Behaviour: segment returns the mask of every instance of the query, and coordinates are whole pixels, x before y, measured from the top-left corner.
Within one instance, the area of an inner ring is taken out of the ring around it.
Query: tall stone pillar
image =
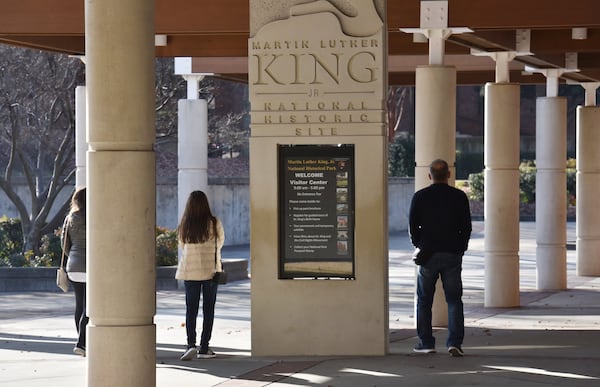
[[[178,101],[178,214],[180,219],[190,192],[197,190],[201,190],[207,193],[208,185],[208,155],[207,104],[206,100],[190,99]]]
[[[451,184],[455,182],[456,124],[456,68],[449,66],[423,66],[416,69],[415,96],[415,159],[416,163],[415,176],[415,190],[422,189],[431,183],[428,177],[430,164],[434,159],[439,158],[446,160],[451,170]]]
[[[87,145],[86,131],[87,127],[87,117],[86,86],[77,86],[75,90],[75,164],[76,168],[75,183],[75,187],[78,189],[86,186],[86,154],[88,146]]]
[[[597,150],[597,145],[600,141],[600,106],[580,106],[577,110],[577,197],[576,230],[577,237],[576,244],[577,268],[577,276],[600,276],[600,207],[597,202],[600,189],[600,154]]]
[[[248,78],[251,107],[250,171],[252,284],[252,353],[257,356],[320,355],[385,355],[389,345],[387,209],[387,132],[384,120],[387,83],[387,33],[384,2],[363,1],[354,2],[356,14],[350,17],[328,2],[305,2],[291,6],[272,7],[272,2],[250,0],[249,74]],[[283,159],[294,150],[298,158]]]
[[[484,209],[485,239],[484,243],[485,255],[485,278],[484,307],[512,307],[520,305],[519,292],[519,164],[520,94],[519,84],[501,83],[488,83],[485,88],[485,130],[484,141],[485,149],[484,156],[485,168]]]
[[[428,186],[431,182],[428,177],[430,163],[435,159],[441,158],[447,161],[451,170],[451,177],[450,184],[454,184],[455,179],[456,127],[456,71],[454,67],[439,65],[430,65],[416,68],[415,135],[415,159],[416,163],[415,176],[415,191]],[[439,326],[447,325],[447,307],[441,282],[438,280],[432,313],[432,324]]]
[[[155,133],[154,108],[154,2],[146,0],[107,0],[101,1],[85,0],[86,68],[88,99],[88,171],[87,184],[88,228],[87,232],[88,314],[90,318],[87,341],[87,386],[99,387],[128,386],[150,387],[156,385],[156,331],[153,319],[155,312],[155,158],[153,148]]]
[[[537,289],[544,290],[565,289],[567,285],[566,268],[566,209],[567,205],[566,188],[566,116],[567,102],[565,98],[559,97],[543,97],[537,99],[536,142],[536,233],[537,247],[536,251],[537,273]]]

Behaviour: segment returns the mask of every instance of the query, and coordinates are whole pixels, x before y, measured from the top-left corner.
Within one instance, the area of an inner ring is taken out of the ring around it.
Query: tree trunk
[[[41,229],[36,225],[32,223],[29,231],[26,235],[25,240],[24,252],[31,251],[33,252],[34,256],[39,256],[40,252],[40,243],[42,235],[41,234]],[[25,234],[25,229],[24,232]]]

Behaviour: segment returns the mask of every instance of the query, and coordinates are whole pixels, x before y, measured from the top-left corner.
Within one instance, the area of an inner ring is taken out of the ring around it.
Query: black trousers
[[[75,294],[75,311],[74,315],[75,323],[78,334],[78,340],[76,346],[85,349],[86,347],[86,327],[88,323],[89,319],[87,316],[86,305],[86,282],[77,282],[71,281]]]

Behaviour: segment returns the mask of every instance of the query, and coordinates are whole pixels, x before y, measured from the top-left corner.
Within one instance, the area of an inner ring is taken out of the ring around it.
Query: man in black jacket
[[[432,181],[431,185],[416,192],[412,198],[409,216],[409,232],[413,245],[431,254],[427,262],[419,266],[417,282],[417,330],[420,341],[414,348],[414,352],[427,353],[435,353],[435,339],[432,334],[432,306],[437,279],[441,276],[448,309],[448,334],[446,346],[451,356],[463,356],[462,345],[464,334],[464,316],[462,298],[463,290],[461,276],[463,254],[467,249],[472,227],[468,199],[464,192],[448,185],[450,171],[446,161],[438,159],[431,162],[429,177]]]

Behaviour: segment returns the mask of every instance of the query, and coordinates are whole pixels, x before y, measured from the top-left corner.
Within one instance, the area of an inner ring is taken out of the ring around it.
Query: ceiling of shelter
[[[452,35],[447,40],[445,63],[457,67],[457,80],[459,84],[478,84],[495,81],[494,62],[489,56],[471,56],[471,49],[491,52],[517,50],[517,37],[523,37],[523,31],[530,30],[530,55],[516,57],[511,63],[510,81],[525,83],[545,83],[545,78],[540,73],[531,74],[524,71],[525,65],[540,69],[565,68],[579,70],[563,73],[561,81],[600,82],[600,0],[558,1],[536,0],[450,0],[448,10],[448,28],[467,27],[474,32]],[[156,34],[167,35],[167,45],[156,47],[156,56],[172,56],[193,57],[193,71],[213,73],[236,79],[245,79],[247,70],[247,46],[249,34],[249,0],[156,0]],[[20,0],[2,2],[0,16],[0,42],[10,44],[78,55],[85,55],[84,28],[84,0]],[[428,63],[428,43],[413,43],[413,35],[399,30],[407,28],[418,28],[420,24],[420,0],[387,0],[387,26],[389,33],[389,84],[407,85],[414,84],[414,68]],[[573,39],[573,28],[585,35],[584,39]]]

